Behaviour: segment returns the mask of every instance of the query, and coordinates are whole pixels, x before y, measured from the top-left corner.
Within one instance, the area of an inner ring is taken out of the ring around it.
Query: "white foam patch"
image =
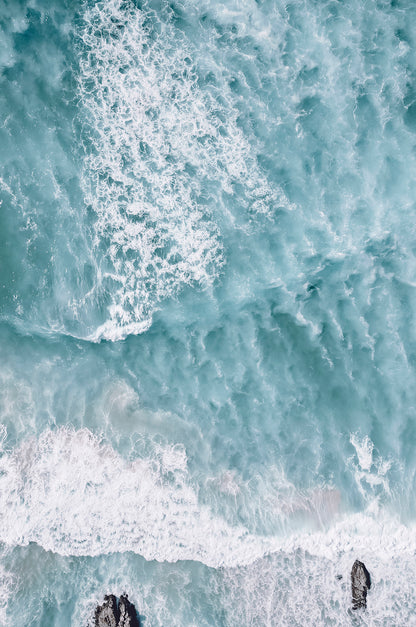
[[[403,552],[405,538],[394,546],[393,553],[388,552],[390,548],[379,545],[377,554],[366,548],[361,554],[358,547],[347,547],[347,550],[329,559],[302,549],[287,553],[283,551],[257,561],[248,566],[224,571],[223,595],[227,625],[260,625],[266,627],[297,625],[372,625],[398,625],[413,624],[416,608],[416,600],[414,594],[414,583],[416,579],[416,568],[414,556],[410,551]],[[351,568],[356,558],[364,561],[371,574],[372,586],[367,598],[367,611],[351,612]]]
[[[352,466],[356,483],[361,495],[369,502],[369,506],[373,508],[378,508],[380,499],[390,494],[390,488],[388,478],[388,473],[392,465],[391,461],[382,459],[379,455],[375,456],[374,445],[369,436],[361,436],[355,433],[350,435],[350,442],[355,449],[355,456],[358,462],[353,458],[349,460]]]
[[[416,529],[380,508],[376,511],[371,505],[371,492],[368,492],[368,507],[363,513],[341,514],[338,509],[338,499],[334,490],[322,494],[318,491],[279,503],[279,508],[291,516],[299,510],[318,511],[323,504],[333,510],[318,531],[312,519],[314,531],[288,531],[283,535],[265,537],[249,533],[243,526],[233,526],[198,500],[198,490],[192,486],[183,445],[155,446],[152,458],[126,460],[89,431],[61,428],[54,431],[46,431],[37,439],[28,440],[12,451],[5,448],[5,429],[1,431],[0,482],[0,542],[13,546],[36,542],[46,549],[62,555],[93,555],[129,551],[160,561],[196,560],[221,570],[227,592],[224,601],[230,616],[230,624],[292,624],[294,617],[312,617],[313,621],[332,620],[341,625],[350,604],[349,573],[354,560],[358,558],[367,564],[374,581],[364,624],[373,624],[395,615],[391,608],[392,598],[404,617],[415,607],[410,597],[416,549]],[[232,473],[221,474],[218,479],[220,491],[234,498],[242,489],[240,480]],[[375,449],[365,436],[357,445],[368,452]],[[341,583],[336,577],[339,573],[343,576]]]
[[[28,440],[12,451],[4,451],[0,459],[0,541],[10,545],[26,545],[33,540],[44,548],[65,555],[95,555],[118,551],[133,551],[142,555],[148,560],[171,561],[193,559],[211,566],[232,565],[252,561],[270,549],[270,541],[250,535],[244,527],[232,527],[219,517],[212,514],[208,507],[199,504],[197,492],[190,484],[183,446],[160,447],[152,459],[125,460],[86,429],[77,431],[65,428],[54,431],[46,431],[37,439]]]
[[[358,460],[359,465],[364,472],[370,472],[371,468],[373,464],[373,455],[374,445],[368,436],[361,439],[358,434],[350,434],[350,443],[354,446]]]
[[[369,625],[411,624],[416,611],[416,599],[414,595],[414,583],[416,579],[416,524],[402,524],[399,516],[382,507],[382,496],[392,495],[387,474],[393,463],[382,458],[369,437],[354,433],[349,439],[355,450],[354,458],[346,460],[366,504],[364,512],[340,514],[325,519],[327,523],[312,532],[289,533],[278,542],[279,548],[249,565],[224,570],[222,593],[228,624],[285,625],[327,624],[334,625],[358,624]],[[371,573],[372,587],[368,596],[368,605],[366,612],[351,612],[351,591],[350,572],[355,559],[363,560]],[[290,501],[290,509],[306,506],[313,496],[304,499],[296,498]],[[328,496],[324,491],[322,498],[327,500]]]
[[[257,166],[255,152],[238,124],[238,109],[222,94],[215,95],[199,85],[192,51],[171,24],[162,22],[153,14],[121,0],[113,0],[89,7],[83,16],[85,27],[81,35],[86,51],[80,60],[79,96],[89,128],[85,146],[85,167],[82,178],[86,201],[96,213],[95,236],[96,257],[101,259],[101,284],[110,296],[107,320],[88,338],[97,341],[102,338],[117,340],[129,334],[144,332],[151,323],[152,315],[163,299],[173,295],[184,285],[211,286],[223,262],[222,246],[212,207],[226,213],[221,194],[232,194],[234,182],[243,186],[245,202],[250,201],[260,211],[273,194]]]
[[[299,546],[313,554],[331,559],[345,552],[378,552],[381,543],[387,551],[392,551],[406,538],[401,550],[416,550],[416,537],[397,520],[379,512],[375,516],[370,501],[366,512],[342,516],[338,510],[339,495],[333,490],[323,493],[317,490],[307,495],[293,494],[291,501],[280,497],[272,504],[290,517],[299,510],[311,512],[314,518],[323,505],[331,511],[319,531],[295,533],[288,532],[285,537],[262,537],[251,534],[242,526],[230,526],[218,515],[214,515],[208,506],[199,504],[197,489],[191,485],[185,451],[182,445],[156,445],[151,458],[125,459],[87,429],[76,430],[63,427],[52,431],[46,431],[38,438],[29,439],[13,450],[4,449],[5,431],[1,439],[3,450],[0,461],[0,541],[13,545],[23,545],[33,540],[47,549],[66,555],[94,555],[116,551],[134,551],[149,559],[172,561],[189,559],[198,560],[210,566],[231,565],[248,563],[273,550],[296,550]],[[222,489],[234,496],[240,490],[236,477],[227,475],[225,482],[220,477]]]
[[[368,436],[354,433],[349,439],[355,450],[355,455],[346,461],[366,504],[363,512],[340,514],[326,518],[326,524],[313,531],[290,532],[278,542],[279,548],[249,565],[224,570],[224,595],[229,624],[287,625],[298,624],[324,624],[341,625],[350,624],[353,616],[359,625],[378,625],[405,624],[413,620],[416,610],[416,600],[414,596],[416,540],[416,524],[402,524],[399,514],[392,513],[391,507],[382,505],[392,491],[389,482],[389,471],[393,464],[391,460],[383,459]],[[372,588],[368,597],[368,606],[365,612],[351,613],[351,594],[350,571],[355,558],[364,561],[371,574]],[[306,506],[307,500],[301,499],[300,507]],[[292,501],[296,509],[298,498]]]

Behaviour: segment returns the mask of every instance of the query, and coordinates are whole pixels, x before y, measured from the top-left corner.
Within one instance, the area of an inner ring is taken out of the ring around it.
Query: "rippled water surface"
[[[416,5],[410,0],[225,0],[108,0],[104,1],[0,0],[0,624],[15,627],[86,627],[104,594],[126,592],[139,610],[144,626],[411,625],[416,622],[416,325]],[[349,573],[355,558],[365,561],[373,580],[366,613],[351,616]]]

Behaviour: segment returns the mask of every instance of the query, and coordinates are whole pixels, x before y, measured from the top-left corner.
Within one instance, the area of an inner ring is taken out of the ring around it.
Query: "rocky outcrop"
[[[356,559],[353,565],[351,573],[352,601],[352,609],[355,610],[362,608],[366,608],[367,602],[367,592],[371,587],[371,580],[370,575],[364,564]]]
[[[119,606],[120,617],[119,620],[118,627],[139,627],[139,621],[137,617],[137,613],[133,604],[129,602],[127,595],[123,595],[120,597]]]
[[[118,604],[115,595],[106,595],[102,606],[97,606],[95,613],[95,627],[140,627],[139,621],[135,607],[128,599],[127,595],[121,595]]]
[[[95,613],[95,623],[96,627],[118,627],[119,619],[119,614],[116,597],[113,595],[106,595],[104,598],[104,602],[102,606],[97,606]]]

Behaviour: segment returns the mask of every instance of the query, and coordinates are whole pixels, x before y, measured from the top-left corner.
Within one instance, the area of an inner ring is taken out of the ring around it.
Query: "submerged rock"
[[[370,575],[364,564],[356,559],[353,565],[351,573],[352,601],[353,610],[361,608],[366,608],[367,602],[367,592],[371,587],[371,580]]]
[[[115,595],[106,595],[102,606],[97,606],[95,613],[95,627],[140,627],[139,621],[137,617],[137,613],[134,605],[129,602],[127,594],[121,596],[118,604]]]

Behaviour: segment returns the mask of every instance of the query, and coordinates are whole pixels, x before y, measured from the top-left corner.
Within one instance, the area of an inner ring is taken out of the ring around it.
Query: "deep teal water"
[[[72,2],[0,0],[0,624],[16,627],[86,626],[103,594],[128,592],[146,626],[411,625],[415,620],[416,314],[416,6],[410,1],[216,0]],[[366,562],[374,581],[367,612],[358,618],[349,615],[349,571],[356,557]]]

